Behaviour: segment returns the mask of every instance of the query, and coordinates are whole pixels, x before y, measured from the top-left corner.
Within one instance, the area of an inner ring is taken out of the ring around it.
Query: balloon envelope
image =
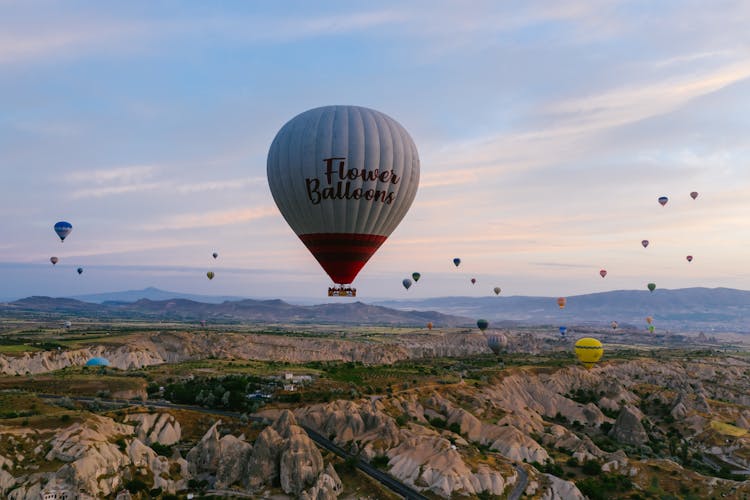
[[[412,281],[409,279],[407,278],[402,281],[404,288],[408,290],[411,286],[412,285]]]
[[[454,264],[457,268],[460,265],[461,261],[461,259],[459,258],[454,258],[453,261]]]
[[[612,321],[611,324],[612,329],[615,330],[617,329],[618,325],[619,324],[615,321]]]
[[[501,293],[501,288],[499,287],[495,287],[493,290],[496,295],[500,295],[498,294]]]
[[[489,335],[487,341],[488,347],[492,350],[495,355],[499,354],[506,347],[508,342],[507,338],[503,335]]]
[[[471,280],[470,280],[472,284],[475,284],[476,283],[476,279],[475,278],[471,278]]]
[[[79,267],[78,269],[77,267],[77,272],[79,275],[83,273],[83,268]]]
[[[412,279],[415,281],[413,282],[418,282],[421,276],[422,275],[418,272],[414,272],[413,274],[412,272]]]
[[[560,309],[562,309],[565,307],[566,303],[566,299],[565,297],[561,297],[557,299],[557,303]]]
[[[649,324],[648,329],[650,333],[654,333],[655,329],[655,326],[654,325],[650,325]]]
[[[602,344],[599,340],[592,338],[582,338],[577,341],[575,345],[575,353],[578,358],[587,369],[591,368],[600,360],[603,355],[603,348]]]
[[[692,262],[693,258],[693,256],[692,255],[688,255],[687,257],[686,255],[686,259],[688,262]]]
[[[652,323],[653,319],[651,316],[647,316],[649,317],[646,317],[646,323],[650,325]]]
[[[58,257],[54,256],[52,257],[50,257],[50,261],[54,266],[59,261]]]
[[[489,324],[487,320],[483,319],[479,319],[478,321],[477,319],[477,326],[481,331],[485,331],[487,328]]]
[[[215,260],[218,256],[218,253],[216,252],[215,251],[212,255]]]
[[[658,198],[658,202],[663,206],[665,206],[666,205],[668,201],[668,197],[664,196],[662,196]]]
[[[94,357],[90,359],[85,363],[85,366],[109,366],[110,364],[109,360],[105,358],[101,357]]]
[[[432,330],[433,326],[433,323],[432,322],[428,322],[426,326],[427,326],[428,330]]]
[[[211,280],[214,278],[215,274],[213,271],[210,271],[206,273],[206,275],[210,281]]]
[[[280,129],[270,147],[267,160],[267,177],[273,198],[286,221],[334,282],[340,284],[351,284],[364,265],[385,241],[406,214],[416,194],[419,182],[420,165],[416,146],[406,130],[392,118],[378,111],[358,106],[326,106],[305,111],[293,118]]]
[[[642,240],[641,244],[645,249],[649,244],[649,240]]]
[[[560,336],[564,337],[566,335],[567,331],[567,327],[565,326],[560,326],[559,329]]]
[[[698,197],[699,193],[695,191],[694,191],[690,193],[691,198],[695,200]]]
[[[57,234],[61,241],[64,241],[67,236],[69,235],[72,230],[72,226],[69,222],[63,221],[59,221],[54,226],[54,230]]]
[[[600,276],[603,278],[607,275],[607,271],[605,269],[601,269],[599,272]]]
[[[654,291],[656,287],[655,283],[649,283],[647,286],[648,290],[651,292],[653,292]]]

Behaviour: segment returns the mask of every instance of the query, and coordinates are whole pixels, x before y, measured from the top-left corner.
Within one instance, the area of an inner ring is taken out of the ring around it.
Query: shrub
[[[601,474],[602,470],[599,462],[592,460],[588,460],[583,464],[582,470],[584,474],[593,476]]]

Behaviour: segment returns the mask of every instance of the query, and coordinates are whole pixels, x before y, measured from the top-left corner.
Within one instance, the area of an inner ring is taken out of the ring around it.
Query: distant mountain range
[[[27,316],[59,317],[82,316],[99,318],[186,321],[206,320],[227,323],[253,322],[268,323],[310,323],[423,326],[428,322],[444,327],[470,326],[479,318],[487,319],[495,327],[519,325],[607,326],[614,320],[624,327],[628,325],[645,329],[645,316],[652,316],[657,330],[750,332],[750,291],[722,288],[691,288],[674,290],[638,291],[623,290],[567,297],[567,306],[560,311],[554,297],[499,296],[481,297],[448,297],[408,300],[386,300],[368,304],[342,299],[341,303],[313,305],[295,305],[279,300],[257,300],[191,295],[148,288],[144,290],[80,296],[82,300],[67,298],[31,297],[0,305],[0,317]]]

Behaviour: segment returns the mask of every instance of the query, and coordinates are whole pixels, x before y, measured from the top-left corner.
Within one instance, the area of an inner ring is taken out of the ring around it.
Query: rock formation
[[[643,418],[643,414],[637,408],[627,405],[621,408],[616,421],[610,433],[611,437],[617,441],[625,444],[634,445],[640,445],[648,442],[648,436],[641,422]]]

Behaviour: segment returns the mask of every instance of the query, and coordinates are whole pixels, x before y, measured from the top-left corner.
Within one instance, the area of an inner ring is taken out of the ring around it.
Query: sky
[[[266,180],[266,155],[279,127],[304,110],[330,104],[353,104],[381,110],[403,125],[417,144],[421,165],[421,185],[409,213],[355,280],[361,299],[489,294],[498,285],[504,295],[559,296],[612,290],[703,286],[750,289],[750,140],[750,3],[743,1],[541,1],[537,2],[167,1],[98,2],[0,0],[0,213],[5,225],[0,242],[0,300],[35,295],[65,296],[149,287],[192,293],[267,298],[319,297],[323,302],[330,280],[277,211]],[[60,219],[73,223],[73,233],[62,244],[51,228]],[[400,283],[415,270],[423,277],[407,292]],[[656,200],[664,194],[671,200],[664,208]],[[48,260],[53,254],[61,259],[54,269]]]

